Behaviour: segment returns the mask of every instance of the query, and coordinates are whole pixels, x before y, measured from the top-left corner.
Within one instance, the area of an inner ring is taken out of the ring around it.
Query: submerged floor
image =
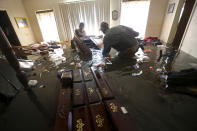
[[[119,99],[120,103],[127,109],[133,121],[131,124],[135,125],[137,131],[151,131],[155,130],[162,131],[172,131],[176,130],[183,131],[187,130],[189,131],[193,131],[197,130],[196,120],[197,112],[197,97],[181,93],[168,91],[165,87],[165,84],[161,82],[159,78],[160,74],[156,70],[164,65],[163,60],[164,62],[168,57],[162,57],[163,61],[158,61],[159,53],[159,49],[155,47],[145,47],[152,50],[146,53],[150,58],[148,61],[139,63],[139,67],[136,68],[136,59],[129,60],[121,60],[116,58],[112,61],[112,65],[107,65],[105,72],[110,82],[113,91]],[[57,70],[63,68],[76,68],[72,65],[69,64],[74,61],[74,54],[70,50],[66,50],[64,56],[66,56],[66,62],[58,66],[58,67],[47,60],[49,59],[45,57],[45,61],[38,65],[36,69],[31,74],[30,79],[35,79],[39,81],[37,88],[33,88],[29,91],[21,90],[11,102],[8,106],[0,101],[0,130],[5,131],[19,130],[21,131],[25,130],[32,131],[41,131],[45,130],[49,131],[53,131],[54,127],[55,116],[57,103],[57,99],[60,83],[57,77]],[[183,52],[181,52],[171,66],[172,70],[178,70],[192,67],[196,69],[197,60],[188,55]],[[138,73],[142,71],[142,75],[132,76],[132,73]],[[45,85],[45,88],[39,88],[41,85]],[[186,63],[180,62],[187,59]],[[85,62],[81,65],[87,65]],[[7,66],[3,68],[11,68]],[[0,70],[4,72],[4,69]]]

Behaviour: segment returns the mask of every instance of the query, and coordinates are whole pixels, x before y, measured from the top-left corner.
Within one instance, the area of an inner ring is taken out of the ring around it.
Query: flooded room
[[[197,125],[197,55],[197,38],[195,34],[197,33],[197,0],[0,0],[0,131],[118,131],[197,131]]]

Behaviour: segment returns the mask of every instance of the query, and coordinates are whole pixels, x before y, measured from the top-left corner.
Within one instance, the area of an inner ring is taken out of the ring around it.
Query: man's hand
[[[99,35],[98,38],[103,38],[103,35]]]
[[[99,48],[104,48],[104,44],[102,43],[100,43],[98,44]]]

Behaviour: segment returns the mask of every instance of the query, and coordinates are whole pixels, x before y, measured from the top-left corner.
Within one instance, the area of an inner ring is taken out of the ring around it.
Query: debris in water
[[[158,48],[165,47],[163,48],[168,48],[164,45],[157,45]]]
[[[125,107],[121,107],[122,112],[123,114],[127,114],[128,112]]]
[[[18,59],[20,67],[21,70],[28,71],[32,70],[33,66],[34,66],[34,62],[32,60],[28,60]]]
[[[47,86],[43,85],[40,85],[39,88],[45,88]]]
[[[60,48],[58,49],[54,49],[54,52],[50,52],[49,55],[49,60],[55,63],[56,67],[57,66],[65,62],[66,62],[66,57],[61,56],[64,54],[64,53],[62,49]]]
[[[156,71],[158,72],[162,72],[162,69],[161,68],[157,68]]]
[[[142,69],[139,73],[132,73],[132,76],[139,76],[143,73]]]
[[[169,57],[167,57],[165,61],[166,65],[168,63]]]
[[[33,87],[35,87],[38,83],[38,81],[36,80],[30,80],[29,79],[28,86]]]
[[[144,52],[148,53],[151,52],[151,49],[144,49]]]
[[[106,57],[105,60],[107,61],[106,64],[111,64],[113,63],[109,60],[112,59],[110,57]]]
[[[146,53],[145,55],[143,51],[140,47],[136,53],[135,52],[135,57],[138,63],[141,62],[139,63],[148,62],[150,61],[150,59],[147,55],[146,57]]]
[[[167,80],[168,76],[169,75],[160,75],[160,78],[163,79]]]
[[[102,67],[106,65],[104,64],[106,63],[102,62],[93,66],[98,67]]]
[[[68,131],[72,131],[72,112],[69,112],[68,119]]]
[[[74,65],[76,63],[73,62],[71,63],[70,64],[70,65]]]
[[[137,62],[134,66],[133,64],[134,69],[138,69],[139,68],[139,64]]]
[[[81,64],[80,63],[76,63],[76,67],[79,68],[81,68]]]
[[[150,66],[149,69],[152,70],[153,70],[153,66]]]

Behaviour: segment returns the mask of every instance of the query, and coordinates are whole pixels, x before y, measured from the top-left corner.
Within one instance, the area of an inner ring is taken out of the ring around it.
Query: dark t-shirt
[[[136,37],[140,34],[139,33],[135,31],[131,28],[124,26],[120,25],[109,29],[105,34],[104,40],[103,41],[104,47],[103,54],[104,56],[108,55],[111,49],[112,48],[113,48],[120,52],[126,50],[124,49],[130,48],[137,45],[137,40],[134,38]]]

